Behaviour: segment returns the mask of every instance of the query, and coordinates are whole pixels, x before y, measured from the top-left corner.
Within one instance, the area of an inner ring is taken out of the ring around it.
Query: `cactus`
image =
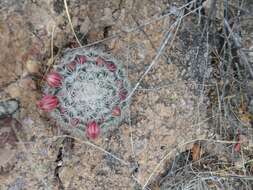
[[[82,131],[86,131],[87,136],[95,139],[100,131],[106,131],[107,128],[113,125],[118,125],[124,116],[124,113],[129,102],[127,97],[129,93],[130,86],[122,66],[118,61],[108,54],[92,49],[76,48],[78,49],[69,49],[65,51],[63,57],[57,61],[57,63],[46,77],[46,83],[43,89],[44,96],[38,103],[38,107],[44,111],[49,112],[50,117],[54,119],[61,126],[67,129],[79,128]]]

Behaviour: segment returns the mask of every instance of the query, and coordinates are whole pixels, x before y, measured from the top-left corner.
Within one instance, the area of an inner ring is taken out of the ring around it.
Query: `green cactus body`
[[[104,132],[110,125],[118,125],[124,116],[125,111],[129,101],[127,97],[129,94],[130,86],[122,66],[118,61],[108,54],[91,49],[78,48],[66,50],[63,56],[54,67],[51,73],[53,77],[50,78],[44,89],[44,94],[56,96],[58,100],[57,106],[49,113],[52,118],[56,120],[59,125],[67,129],[74,127],[79,129],[85,131],[88,123],[95,121]]]

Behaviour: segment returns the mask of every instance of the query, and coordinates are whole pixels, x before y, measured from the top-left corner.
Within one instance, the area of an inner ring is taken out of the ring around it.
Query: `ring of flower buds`
[[[45,77],[46,84],[43,90],[45,94],[37,104],[40,109],[46,112],[49,112],[51,117],[57,121],[60,125],[69,129],[77,128],[87,132],[85,133],[89,138],[94,139],[98,137],[101,132],[101,129],[105,130],[109,126],[118,124],[122,118],[123,113],[128,103],[127,98],[130,86],[127,79],[121,64],[116,60],[107,54],[90,49],[90,50],[80,48],[65,52],[64,56],[51,72]]]

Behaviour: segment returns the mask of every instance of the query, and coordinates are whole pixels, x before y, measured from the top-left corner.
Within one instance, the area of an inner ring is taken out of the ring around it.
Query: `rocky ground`
[[[186,2],[173,0],[144,1],[124,0],[79,0],[67,1],[67,8],[62,0],[0,0],[0,98],[0,189],[16,190],[37,189],[99,190],[104,189],[147,189],[150,183],[150,189],[170,189],[167,182],[156,183],[167,170],[171,160],[181,153],[194,148],[200,149],[194,142],[211,139],[231,141],[235,139],[226,139],[223,134],[217,132],[213,121],[221,121],[221,112],[209,113],[214,101],[205,86],[216,84],[214,74],[215,67],[213,63],[207,61],[210,57],[206,41],[201,41],[199,37],[203,34],[198,23],[199,14],[197,4],[193,4],[192,8],[188,7],[188,12],[181,11],[180,7],[185,6]],[[76,35],[82,46],[97,48],[110,53],[122,61],[127,71],[132,87],[136,85],[150,64],[154,63],[152,67],[142,80],[132,97],[128,117],[118,126],[112,126],[107,133],[96,140],[90,142],[84,135],[76,136],[64,133],[60,128],[50,123],[48,117],[36,107],[36,102],[41,96],[41,89],[42,79],[54,63],[54,59],[61,56],[61,52],[65,49],[79,46],[70,25],[70,17]],[[242,135],[248,143],[249,153],[253,144],[249,137],[252,130],[252,91],[252,81],[248,80],[246,91],[247,98],[244,111],[240,116],[246,126],[247,135]],[[246,55],[252,65],[253,29],[249,21],[253,16],[247,13],[242,23],[244,35],[242,43],[244,49],[249,50]],[[246,10],[252,10],[253,5],[249,2]],[[203,4],[206,11],[210,9],[209,4]],[[158,60],[154,58],[164,49]],[[214,17],[220,19],[219,11]],[[253,159],[246,155],[245,160]],[[194,162],[201,156],[194,157]],[[167,39],[166,47],[162,49]],[[70,13],[69,19],[66,9]]]

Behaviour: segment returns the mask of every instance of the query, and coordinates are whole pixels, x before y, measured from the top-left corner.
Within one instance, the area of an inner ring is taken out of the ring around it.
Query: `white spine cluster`
[[[60,87],[53,87],[49,85],[45,85],[44,93],[53,95],[57,97],[59,101],[59,106],[50,113],[51,117],[57,120],[60,125],[66,127],[74,126],[84,131],[87,123],[94,121],[99,124],[104,131],[108,126],[118,124],[121,120],[128,102],[125,100],[129,92],[130,87],[122,65],[110,55],[91,49],[77,48],[79,49],[70,49],[65,52],[61,60],[58,61],[53,70],[59,74],[62,78]]]

